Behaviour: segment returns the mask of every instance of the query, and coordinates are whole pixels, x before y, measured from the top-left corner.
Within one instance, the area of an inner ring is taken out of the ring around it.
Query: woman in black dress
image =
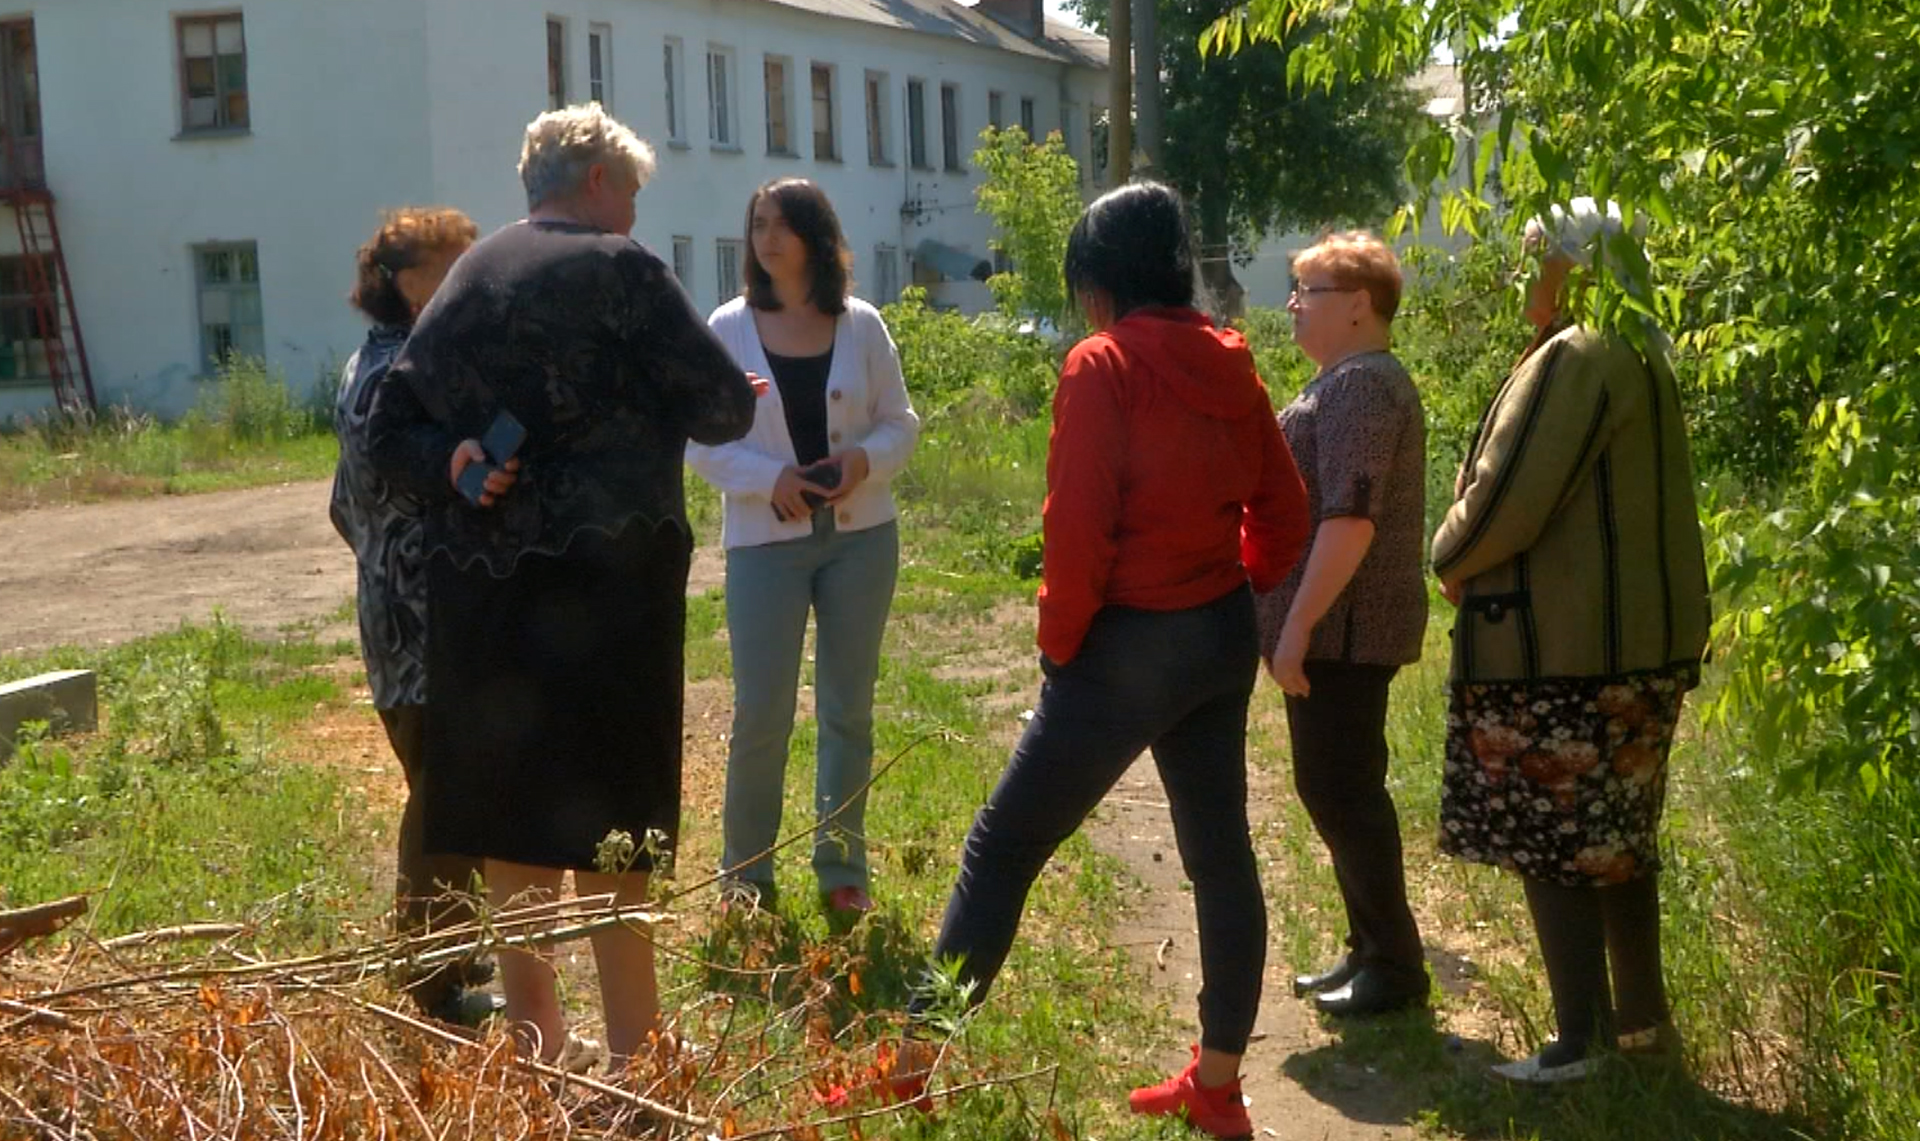
[[[634,196],[653,171],[652,150],[595,104],[544,114],[529,126],[520,164],[530,215],[474,245],[424,313],[374,402],[370,449],[380,473],[425,501],[429,597],[426,841],[430,850],[483,857],[489,897],[496,906],[556,897],[570,868],[580,895],[613,893],[620,906],[641,904],[656,854],[673,848],[679,816],[685,587],[692,542],[685,515],[681,473],[687,440],[717,444],[741,437],[753,423],[755,391],[658,258],[626,236],[635,218]],[[659,1020],[652,948],[646,931],[626,925],[593,936],[610,1051],[618,1062],[638,1049]],[[592,1048],[567,1037],[550,964],[531,953],[500,956],[509,1019],[542,1058],[585,1062]],[[526,429],[515,457],[488,456],[481,443],[504,411]],[[471,501],[457,490],[462,472],[478,461],[495,465]],[[633,843],[625,858],[609,864],[601,849],[624,833]]]

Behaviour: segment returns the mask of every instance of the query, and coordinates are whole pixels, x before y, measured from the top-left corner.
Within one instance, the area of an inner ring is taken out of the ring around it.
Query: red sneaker
[[[827,905],[829,912],[846,917],[855,918],[872,910],[874,905],[868,893],[862,888],[852,885],[846,885],[833,889],[828,895]]]
[[[1129,1095],[1129,1105],[1134,1114],[1168,1116],[1183,1113],[1190,1127],[1225,1141],[1252,1138],[1252,1128],[1238,1079],[1223,1086],[1205,1087],[1197,1079],[1199,1048],[1193,1046],[1193,1060],[1179,1073],[1156,1085],[1137,1089]]]

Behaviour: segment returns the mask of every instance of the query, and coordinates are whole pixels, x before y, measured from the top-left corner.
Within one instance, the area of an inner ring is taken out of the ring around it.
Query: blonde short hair
[[[1385,321],[1393,320],[1401,299],[1403,280],[1397,257],[1383,241],[1368,230],[1355,230],[1324,235],[1315,245],[1294,254],[1290,267],[1296,277],[1308,270],[1325,270],[1341,288],[1362,289],[1368,293],[1372,309]]]
[[[656,169],[653,149],[595,102],[544,113],[527,126],[519,167],[530,210],[557,199],[565,199],[580,190],[593,164],[618,164],[625,167],[643,187]]]

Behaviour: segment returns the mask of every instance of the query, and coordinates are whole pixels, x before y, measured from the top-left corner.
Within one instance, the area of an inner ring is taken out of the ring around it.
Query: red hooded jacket
[[[1214,328],[1206,317],[1190,309],[1142,309],[1074,346],[1066,359],[1054,401],[1043,520],[1043,581],[1039,593],[1038,643],[1045,656],[1062,665],[1076,656],[1096,612],[1109,604],[1164,612],[1210,602],[1248,580],[1259,593],[1276,588],[1298,560],[1308,538],[1309,514],[1304,486],[1243,336]]]

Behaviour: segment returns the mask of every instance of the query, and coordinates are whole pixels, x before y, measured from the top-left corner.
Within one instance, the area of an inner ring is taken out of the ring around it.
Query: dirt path
[[[19,653],[57,645],[114,643],[168,629],[184,621],[204,621],[217,606],[229,619],[252,631],[263,632],[332,614],[354,593],[354,560],[327,520],[328,481],[315,481],[220,493],[125,500],[0,514],[0,653]],[[697,594],[721,582],[722,563],[716,550],[699,550],[688,590]]]
[[[1291,996],[1293,968],[1270,937],[1260,1014],[1241,1073],[1257,1138],[1280,1137],[1317,1141],[1394,1141],[1421,1136],[1409,1122],[1419,1106],[1413,1092],[1368,1069],[1338,1061],[1312,1067],[1310,1085],[1300,1061],[1322,1051],[1336,1040],[1305,1003]],[[1185,882],[1162,785],[1150,756],[1143,756],[1107,797],[1087,827],[1097,848],[1124,861],[1149,889],[1145,903],[1125,917],[1116,934],[1134,956],[1144,984],[1158,989],[1171,1015],[1198,1040],[1197,1001],[1201,971],[1191,889]],[[1250,765],[1249,808],[1256,834],[1273,819],[1273,773]],[[1170,1073],[1189,1061],[1185,1045],[1170,1045],[1159,1060]]]

